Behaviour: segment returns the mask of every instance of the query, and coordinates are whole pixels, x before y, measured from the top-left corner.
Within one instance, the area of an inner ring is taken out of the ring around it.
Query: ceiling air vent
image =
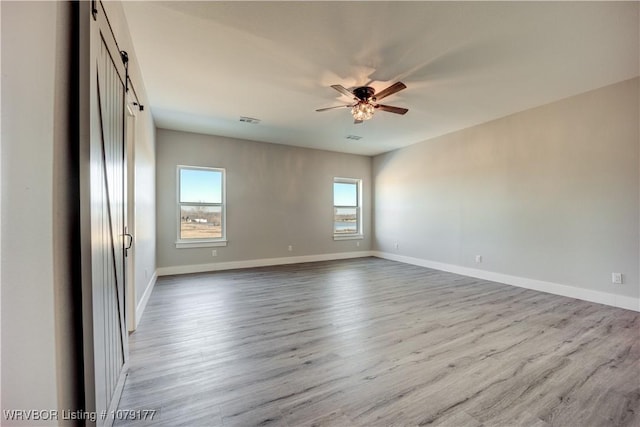
[[[253,124],[259,124],[261,120],[256,118],[241,116],[240,118],[240,122],[243,122]]]
[[[347,138],[345,139],[352,140],[359,140],[363,138],[361,136],[353,135],[349,135],[345,137]]]

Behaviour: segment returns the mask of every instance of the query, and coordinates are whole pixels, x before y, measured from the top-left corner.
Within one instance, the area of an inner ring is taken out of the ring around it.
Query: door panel
[[[85,391],[86,409],[98,413],[97,425],[111,425],[113,419],[108,415],[116,408],[126,375],[128,354],[125,306],[125,220],[126,204],[125,181],[125,77],[124,68],[101,4],[97,3],[97,13],[90,26],[89,73],[90,112],[89,169],[88,198],[86,193],[81,202],[84,210],[89,204],[90,228],[82,238],[90,241],[90,263],[82,263],[91,269],[86,276],[91,278],[90,283],[83,283],[83,291],[91,295],[83,306],[85,350],[85,376]]]

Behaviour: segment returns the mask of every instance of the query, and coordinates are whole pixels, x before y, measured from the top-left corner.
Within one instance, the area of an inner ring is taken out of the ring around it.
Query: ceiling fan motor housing
[[[375,93],[375,89],[371,87],[367,86],[363,86],[363,87],[354,88],[353,93],[359,100],[364,101],[365,101],[372,98]]]

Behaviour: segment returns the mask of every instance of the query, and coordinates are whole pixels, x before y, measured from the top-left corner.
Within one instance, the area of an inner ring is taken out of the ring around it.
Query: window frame
[[[227,235],[226,230],[227,226],[226,211],[226,168],[183,165],[177,165],[176,174],[176,208],[177,232],[175,245],[177,249],[188,248],[227,246]],[[221,203],[205,203],[181,202],[181,170],[196,170],[217,172],[221,172]],[[185,239],[181,238],[181,208],[185,206],[221,207],[221,237],[217,238],[191,238]]]
[[[332,228],[333,230],[333,240],[360,240],[364,239],[363,228],[362,191],[362,185],[363,187],[362,179],[356,178],[334,177],[332,184],[333,212],[332,218],[333,224]],[[357,193],[356,198],[357,202],[357,206],[355,206],[356,211],[356,232],[350,233],[335,233],[335,210],[341,208],[346,208],[353,209],[354,206],[349,206],[335,205],[335,183],[355,184]]]

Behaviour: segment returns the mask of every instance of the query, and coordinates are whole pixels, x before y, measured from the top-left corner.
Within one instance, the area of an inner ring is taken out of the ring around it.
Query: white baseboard
[[[612,306],[640,312],[640,299],[599,291],[580,288],[573,286],[471,268],[378,251],[360,251],[290,257],[271,258],[225,262],[180,266],[160,267],[152,278],[136,310],[136,324],[138,323],[153,288],[157,277],[161,276],[257,267],[356,258],[372,256],[472,277],[493,281],[510,285]]]
[[[226,270],[269,266],[334,260],[366,257],[374,255],[371,251],[359,251],[357,252],[348,252],[312,255],[289,257],[259,259],[214,263],[191,265],[161,267],[157,269],[157,275],[161,276]]]
[[[381,258],[429,268],[492,281],[567,297],[593,302],[640,312],[640,299],[599,291],[590,290],[567,285],[499,273],[438,262],[384,252],[372,251],[372,255]]]
[[[154,273],[149,281],[141,298],[136,307],[135,318],[135,325],[136,329],[140,321],[147,304],[157,280],[158,275],[156,271]]]

